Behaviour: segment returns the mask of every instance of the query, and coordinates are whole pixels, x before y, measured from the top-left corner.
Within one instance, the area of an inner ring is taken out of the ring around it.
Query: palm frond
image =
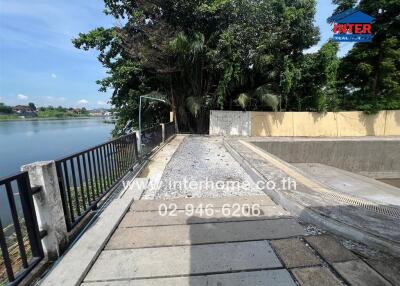
[[[188,39],[184,33],[180,31],[174,39],[170,41],[170,47],[174,53],[187,53],[190,48],[190,44]]]
[[[197,117],[200,111],[202,106],[201,99],[202,98],[196,97],[191,96],[186,99],[186,106],[187,108],[193,116]]]
[[[264,106],[272,108],[276,112],[279,104],[279,97],[270,90],[268,86],[264,85],[259,87],[254,91],[254,96],[260,100],[260,101]]]
[[[236,100],[238,103],[242,108],[242,109],[246,109],[247,105],[248,106],[250,102],[250,96],[246,93],[241,93]]]

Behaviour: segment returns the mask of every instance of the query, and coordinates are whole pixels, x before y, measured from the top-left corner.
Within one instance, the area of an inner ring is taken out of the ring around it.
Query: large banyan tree
[[[337,45],[329,42],[316,54],[304,55],[302,51],[318,43],[319,31],[313,24],[315,12],[315,0],[105,0],[105,13],[115,18],[118,24],[111,28],[98,28],[73,39],[75,47],[83,49],[97,49],[100,53],[98,58],[108,71],[108,77],[98,81],[103,91],[109,88],[113,90],[111,102],[119,113],[118,129],[130,120],[137,125],[139,96],[149,94],[166,99],[169,105],[157,102],[146,102],[144,120],[150,125],[162,121],[170,110],[174,111],[176,121],[180,131],[203,133],[208,131],[208,114],[210,109],[249,110],[324,110],[329,102],[335,102],[335,91],[328,92],[321,97],[321,90],[329,90],[337,68]]]

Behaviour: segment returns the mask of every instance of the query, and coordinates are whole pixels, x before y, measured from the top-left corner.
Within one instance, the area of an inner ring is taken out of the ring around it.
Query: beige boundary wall
[[[393,111],[382,111],[377,114],[369,115],[357,111],[332,113],[334,112],[323,113],[303,112],[236,112],[212,111],[210,114],[210,135],[246,136],[250,135],[254,137],[294,136],[295,137],[325,137],[366,136],[400,136],[400,110]]]
[[[336,113],[330,112],[326,113],[298,112],[285,112],[281,113],[267,112],[251,112],[251,136],[289,136],[320,137],[364,136],[400,136],[400,110],[394,111],[382,111],[377,114],[371,115],[367,115],[362,112],[340,112]]]

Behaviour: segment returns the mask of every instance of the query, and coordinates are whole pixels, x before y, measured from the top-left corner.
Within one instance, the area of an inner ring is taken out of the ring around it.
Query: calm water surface
[[[16,173],[20,170],[20,166],[37,161],[48,160],[53,160],[68,155],[104,142],[111,139],[111,132],[115,125],[103,123],[102,119],[73,119],[71,120],[10,121],[6,121],[0,122],[0,178],[6,176]],[[4,204],[6,198],[3,190],[0,190],[0,218],[5,219],[4,214],[8,212],[7,208]]]

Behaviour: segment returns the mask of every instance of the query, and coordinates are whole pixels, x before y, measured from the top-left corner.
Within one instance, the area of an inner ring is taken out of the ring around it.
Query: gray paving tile
[[[269,244],[265,241],[257,241],[255,242],[250,242],[219,244],[173,247],[121,250],[103,251],[89,273],[86,277],[85,282],[92,281],[104,281],[121,279],[154,278],[195,274],[222,273],[231,271],[254,270],[263,270],[282,266]]]
[[[398,257],[397,259],[393,258],[391,259],[386,259],[382,260],[374,259],[370,259],[366,261],[369,265],[393,284],[396,285],[400,285],[400,260]]]
[[[286,267],[289,268],[319,265],[320,263],[320,259],[314,255],[311,249],[304,244],[300,239],[296,238],[292,238],[288,239],[277,240],[271,241],[271,245],[276,252],[283,261]]]
[[[306,241],[326,260],[331,263],[336,262],[340,262],[354,260],[358,259],[358,257],[350,251],[348,250],[338,242],[331,236],[327,235],[320,235],[316,236],[309,236],[305,237]]]
[[[392,285],[388,282],[380,275],[370,267],[364,262],[360,260],[354,260],[356,261],[351,261],[335,263],[334,262],[333,266],[338,273],[349,283],[353,286],[366,286],[364,285],[373,286],[387,286]]]
[[[195,224],[207,222],[210,223],[214,222],[233,221],[256,220],[260,220],[269,219],[290,217],[289,213],[279,206],[262,206],[252,209],[250,204],[250,208],[245,207],[239,211],[237,208],[214,208],[212,209],[199,211],[193,216],[188,216],[185,210],[178,210],[173,213],[168,212],[166,216],[164,212],[155,211],[147,212],[137,212],[131,211],[127,213],[119,227],[155,226],[181,224]]]
[[[262,206],[270,206],[277,205],[266,195],[255,195],[253,196],[237,196],[233,197],[213,198],[182,198],[167,200],[140,200],[135,202],[131,207],[132,210],[139,211],[158,211],[161,204],[174,205],[171,207],[177,207],[177,209],[184,209],[189,204],[190,204],[197,208],[204,208],[208,205],[212,205],[212,207],[217,208],[221,208],[226,204],[230,205],[237,204],[258,204]]]
[[[82,286],[161,286],[238,286],[263,286],[267,285],[280,286],[296,286],[296,285],[287,270],[268,270],[264,271],[244,272],[236,273],[222,274],[202,276],[180,277],[166,278],[150,279],[136,280],[87,283],[82,284]]]
[[[272,220],[252,221],[198,224],[149,227],[127,228],[118,228],[107,245],[105,249],[117,249],[136,248],[165,246],[184,245],[243,241],[286,238],[304,234],[304,229],[293,219],[276,219]]]
[[[343,285],[334,275],[328,268],[318,267],[312,267],[310,268],[305,268],[293,269],[291,270],[296,279],[300,284],[300,286],[338,286]]]

